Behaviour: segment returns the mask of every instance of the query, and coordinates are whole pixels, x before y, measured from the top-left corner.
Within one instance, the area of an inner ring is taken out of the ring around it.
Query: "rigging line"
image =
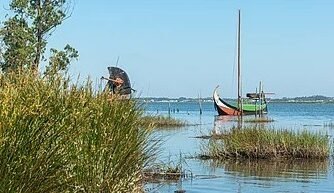
[[[116,67],[118,67],[118,63],[119,63],[120,56],[118,56],[117,59],[116,63]]]

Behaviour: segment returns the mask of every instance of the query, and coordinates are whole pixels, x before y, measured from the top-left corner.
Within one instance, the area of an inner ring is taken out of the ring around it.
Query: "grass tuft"
[[[207,159],[236,159],[268,159],[291,158],[320,159],[328,158],[330,151],[330,141],[327,136],[317,133],[313,133],[306,131],[293,132],[288,130],[273,130],[265,128],[247,127],[242,129],[232,128],[231,130],[223,132],[220,139],[216,140],[215,139],[209,140],[208,144],[203,147],[202,154],[200,157]]]
[[[269,118],[265,117],[258,117],[260,118],[246,119],[243,121],[246,123],[267,123],[274,122],[274,119]]]
[[[174,118],[162,116],[153,116],[149,115],[147,116],[143,116],[141,119],[142,125],[150,125],[154,127],[155,128],[174,128],[183,127],[187,125],[186,122]]]

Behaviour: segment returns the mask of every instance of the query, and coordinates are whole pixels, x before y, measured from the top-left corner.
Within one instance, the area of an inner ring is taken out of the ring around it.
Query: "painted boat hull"
[[[219,97],[218,92],[218,86],[214,89],[213,98],[215,108],[217,111],[218,115],[241,116],[239,115],[253,115],[261,113],[265,114],[266,112],[267,114],[267,109],[266,105],[262,106],[262,107],[255,110],[250,110],[240,109],[232,105],[231,105]]]

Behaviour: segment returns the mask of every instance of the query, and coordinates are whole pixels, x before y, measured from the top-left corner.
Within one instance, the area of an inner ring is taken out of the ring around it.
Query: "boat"
[[[214,91],[213,97],[215,109],[217,110],[218,115],[230,115],[234,116],[249,115],[257,115],[266,114],[267,112],[267,102],[265,98],[266,97],[262,97],[262,102],[259,102],[260,98],[259,96],[256,98],[250,98],[256,102],[252,103],[244,103],[242,102],[238,104],[238,102],[236,105],[229,103],[226,101],[220,98],[218,94],[218,90],[219,86],[217,86]],[[250,93],[248,94],[252,94],[254,93]]]
[[[238,14],[238,40],[237,45],[238,49],[237,63],[238,67],[237,70],[238,92],[237,103],[235,104],[230,103],[226,101],[219,97],[218,92],[219,85],[214,89],[213,96],[214,106],[217,111],[218,115],[229,115],[233,116],[252,115],[261,115],[267,113],[267,102],[265,97],[266,93],[263,92],[263,89],[261,83],[260,84],[259,92],[251,93],[249,93],[245,96],[247,96],[249,100],[254,101],[251,103],[244,103],[242,96],[241,78],[240,45],[240,35],[241,19],[240,18],[241,14],[239,9]]]
[[[129,77],[126,72],[122,69],[118,67],[108,67],[109,74],[109,78],[101,76],[103,77],[100,78],[108,81],[106,85],[104,90],[109,92],[111,95],[115,95],[115,94],[120,96],[123,98],[130,98],[131,93],[134,91],[135,91],[131,86],[131,85]]]

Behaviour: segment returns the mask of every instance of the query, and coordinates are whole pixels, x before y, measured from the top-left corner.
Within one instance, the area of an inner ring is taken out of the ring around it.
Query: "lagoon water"
[[[198,155],[201,151],[201,147],[207,142],[207,139],[193,138],[197,136],[207,135],[214,129],[218,131],[229,128],[236,124],[233,117],[217,117],[212,102],[203,103],[203,114],[199,116],[199,107],[198,103],[192,103],[170,103],[170,107],[172,112],[169,116],[184,120],[195,125],[174,129],[157,130],[155,133],[163,142],[159,156],[159,160],[175,165],[181,161],[182,167],[193,175],[177,182],[168,182],[149,184],[146,187],[147,192],[158,192],[156,193],[174,192],[178,190],[184,190],[188,193],[216,193],[220,192],[251,193],[276,193],[280,192],[289,193],[303,192],[301,193],[326,192],[334,192],[334,164],[332,158],[324,161],[307,161],[303,160],[285,161],[226,161],[222,162],[206,161],[187,158]],[[273,129],[285,129],[298,130],[305,129],[315,132],[319,132],[333,139],[334,129],[334,104],[294,103],[272,103],[268,105],[268,117],[275,120],[271,123],[265,123],[265,125]],[[168,115],[168,103],[148,103],[144,105],[147,114],[151,114]],[[249,116],[244,119],[253,118],[253,116]]]

